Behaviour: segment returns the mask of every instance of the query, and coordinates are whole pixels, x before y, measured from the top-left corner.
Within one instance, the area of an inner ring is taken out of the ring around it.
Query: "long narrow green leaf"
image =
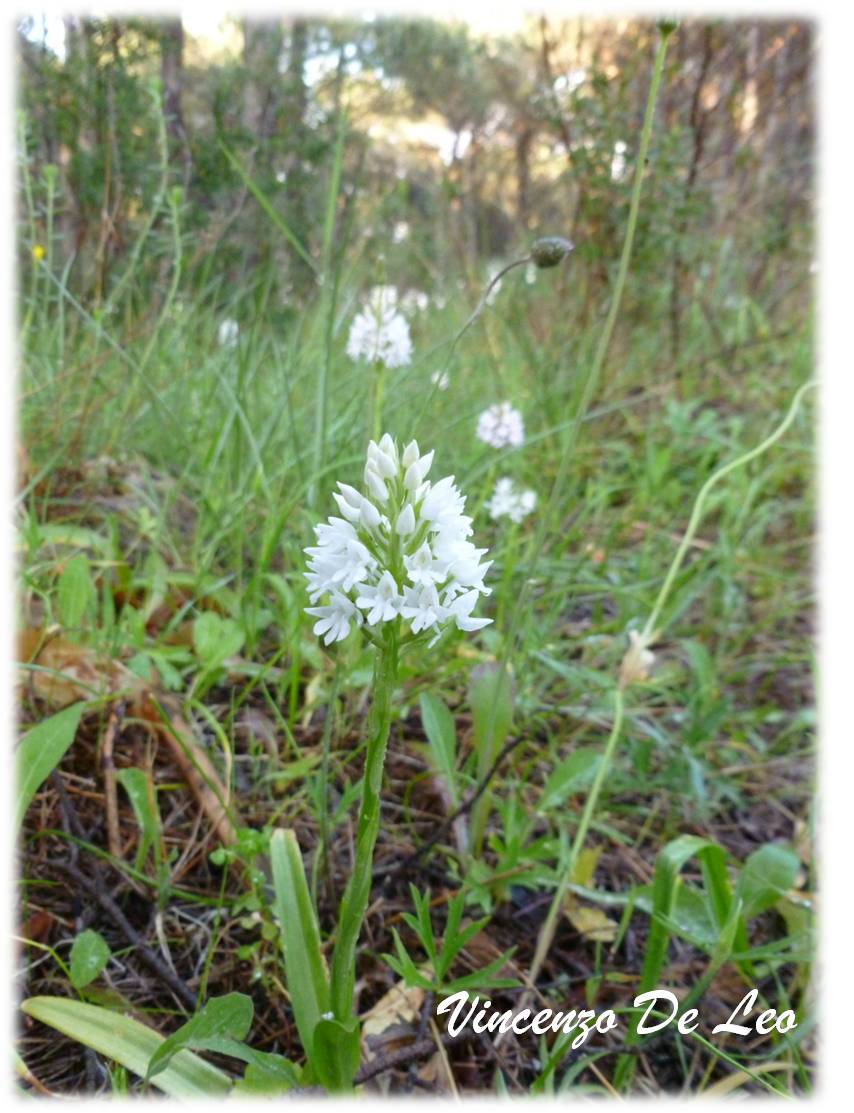
[[[713,861],[712,874],[716,880],[713,901],[716,911],[724,920],[728,911],[728,893],[723,892],[726,882],[723,870],[724,852],[717,844],[696,836],[683,836],[673,840],[662,849],[657,857],[652,888],[652,919],[638,991],[643,993],[656,985],[665,960],[669,934],[667,923],[672,914],[679,872],[689,859],[696,856],[701,859],[711,857]]]
[[[328,980],[321,953],[319,929],[305,876],[302,859],[295,833],[291,830],[277,829],[271,837],[270,851],[275,897],[275,913],[280,925],[288,988],[297,1026],[303,1046],[310,1059],[312,1054],[315,1029],[322,1016],[330,1010],[330,996]]]
[[[422,723],[429,742],[432,758],[438,772],[444,779],[450,793],[453,807],[458,807],[460,802],[456,774],[456,731],[453,716],[442,698],[436,694],[427,692],[420,696],[420,707]]]
[[[92,579],[90,563],[85,553],[78,553],[68,561],[57,582],[57,607],[59,620],[66,630],[75,631],[80,627],[87,610],[95,598],[95,589]]]
[[[27,731],[17,751],[16,759],[18,786],[15,819],[15,830],[17,830],[36,791],[61,760],[73,741],[85,706],[85,702],[79,702],[61,711]]]
[[[638,994],[648,991],[656,986],[665,963],[670,934],[675,925],[673,919],[679,892],[679,874],[686,862],[695,856],[701,862],[705,883],[706,915],[717,926],[718,944],[713,949],[712,961],[713,973],[727,959],[720,948],[731,949],[738,933],[741,920],[740,911],[732,913],[732,899],[725,866],[725,851],[716,843],[698,836],[686,835],[677,838],[665,845],[657,856],[651,892],[651,922],[638,989]],[[635,1060],[623,1054],[617,1061],[614,1078],[617,1089],[626,1085],[634,1072]],[[633,1025],[627,1033],[626,1047],[634,1045],[639,1038]]]
[[[156,863],[160,861],[160,849],[161,823],[156,801],[156,791],[150,774],[143,769],[131,767],[117,771],[116,778],[125,790],[131,802],[140,831],[135,861],[135,869],[140,870],[145,862],[149,849],[154,848]]]
[[[316,264],[298,238],[272,206],[267,198],[249,175],[239,160],[224,143],[220,143],[222,150],[258,203],[274,225],[311,269],[316,272]]]
[[[150,1059],[164,1042],[164,1037],[139,1022],[108,1009],[69,999],[41,996],[26,999],[21,1006],[26,1014],[113,1060],[139,1076],[145,1076]],[[233,1083],[229,1076],[190,1051],[182,1050],[172,1058],[168,1067],[152,1080],[152,1084],[172,1098],[205,1098],[226,1096]]]
[[[477,780],[482,781],[504,742],[511,731],[514,707],[514,689],[509,669],[498,663],[490,662],[473,669],[469,684],[469,699],[472,714],[475,752],[477,756]],[[479,854],[492,805],[492,793],[488,788],[476,802],[472,810],[470,824],[470,848],[475,855]]]

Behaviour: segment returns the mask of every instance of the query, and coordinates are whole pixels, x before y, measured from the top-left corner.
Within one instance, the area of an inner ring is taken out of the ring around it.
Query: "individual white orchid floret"
[[[386,503],[388,496],[388,492],[385,484],[381,476],[369,460],[365,467],[363,479],[372,496],[382,504]]]
[[[408,468],[413,463],[420,458],[420,454],[417,441],[413,440],[404,448],[401,458],[401,463],[404,468]]]
[[[465,500],[450,475],[433,484],[426,478],[435,459],[432,451],[422,454],[415,440],[400,450],[387,434],[368,447],[364,472],[365,494],[342,482],[333,496],[342,517],[332,517],[315,527],[317,543],[307,548],[308,570],[304,572],[312,605],[329,596],[322,606],[307,608],[318,620],[316,628],[328,645],[347,636],[352,621],[363,622],[372,632],[387,622],[407,623],[413,637],[432,630],[435,641],[451,621],[461,630],[479,630],[492,620],[471,617],[477,598],[490,593],[483,580],[492,562],[482,560],[486,552],[471,543],[472,520],[464,514]]]
[[[383,479],[391,479],[397,474],[399,466],[396,447],[390,437],[386,433],[378,444],[373,441],[369,442],[367,455],[368,461]]]
[[[400,612],[403,601],[394,578],[387,569],[382,574],[378,584],[374,587],[365,584],[359,586],[360,593],[356,600],[357,606],[368,611],[366,618],[368,625],[372,626],[382,621],[388,621],[394,619]]]
[[[492,590],[484,586],[483,579],[492,562],[480,563],[480,558],[487,553],[487,549],[478,549],[469,541],[455,538],[451,539],[441,537],[433,544],[437,559],[450,573],[455,581],[463,587],[474,587],[485,595]]]
[[[471,613],[477,601],[478,595],[477,589],[472,589],[453,600],[448,609],[460,630],[471,632],[481,629],[492,620],[471,617]]]
[[[379,511],[369,499],[363,498],[360,505],[360,516],[361,520],[369,529],[373,529],[380,524],[382,517]]]
[[[410,581],[414,584],[432,585],[441,583],[448,578],[448,567],[445,562],[435,559],[429,544],[425,541],[413,555],[404,557],[404,564]]]
[[[362,624],[362,615],[347,596],[339,592],[332,592],[330,604],[322,606],[305,608],[308,614],[318,617],[318,621],[314,624],[313,629],[315,635],[323,637],[324,643],[328,645],[344,639],[350,632],[349,624],[352,619],[358,626]]]
[[[422,520],[429,522],[433,530],[452,529],[458,525],[466,524],[465,536],[469,536],[471,519],[461,516],[466,501],[454,485],[454,476],[449,476],[430,486],[429,490],[424,494],[419,513]]]
[[[435,626],[448,617],[448,610],[441,605],[436,587],[432,584],[422,585],[407,588],[404,595],[404,601],[401,611],[402,616],[410,620],[412,632],[416,634],[428,628]]]
[[[414,511],[411,503],[407,503],[399,514],[395,524],[395,532],[402,538],[407,537],[415,531],[416,525],[416,520]]]
[[[361,511],[360,506],[355,507],[348,502],[344,495],[338,492],[333,492],[333,498],[335,499],[339,509],[344,518],[352,524],[357,523],[361,521]]]

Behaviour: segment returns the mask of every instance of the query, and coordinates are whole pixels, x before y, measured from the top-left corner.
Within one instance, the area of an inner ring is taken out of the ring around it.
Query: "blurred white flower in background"
[[[217,336],[219,345],[223,347],[232,347],[236,345],[239,333],[239,326],[236,320],[230,319],[224,319],[219,326]]]
[[[369,291],[366,301],[366,308],[377,315],[381,315],[389,310],[396,311],[399,307],[398,291],[393,285],[376,285]]]
[[[610,173],[612,181],[621,181],[625,175],[627,144],[623,141],[617,141],[614,145]]]
[[[407,312],[425,311],[429,305],[429,299],[427,294],[419,290],[412,289],[407,291],[403,296],[400,303],[402,311]]]
[[[536,492],[530,489],[522,490],[516,488],[511,478],[504,477],[497,480],[491,499],[487,502],[486,507],[491,517],[495,520],[505,516],[509,517],[514,523],[519,523],[535,509],[537,500]]]
[[[397,221],[394,226],[392,235],[392,239],[395,244],[399,244],[405,241],[410,236],[410,227],[407,221]]]
[[[436,371],[431,374],[430,380],[432,385],[436,386],[440,391],[444,391],[448,389],[450,382],[448,371]]]
[[[509,402],[502,402],[491,406],[480,414],[477,424],[476,435],[482,441],[495,448],[500,448],[508,445],[518,447],[524,443],[524,426],[521,413],[511,406]]]
[[[366,301],[366,307],[355,316],[351,326],[346,348],[347,355],[354,360],[363,358],[369,361],[379,361],[389,368],[404,366],[411,362],[412,346],[408,323],[399,311],[397,290],[392,286],[375,286],[370,292]]]
[[[414,635],[431,628],[437,639],[443,627],[452,622],[462,631],[476,631],[492,621],[471,616],[479,596],[491,593],[483,581],[492,561],[481,561],[486,552],[470,542],[471,518],[464,515],[465,500],[448,476],[434,484],[425,479],[432,465],[433,452],[422,455],[414,440],[399,454],[395,443],[387,433],[379,442],[369,442],[364,478],[367,495],[342,482],[333,496],[343,517],[333,517],[315,527],[317,544],[307,548],[309,600],[315,605],[325,595],[326,603],[305,608],[317,621],[312,629],[327,645],[347,637],[351,624],[373,626],[402,619],[409,623]]]
[[[529,285],[533,285],[536,280],[538,268],[535,263],[527,263],[524,274],[525,278],[525,282]]]

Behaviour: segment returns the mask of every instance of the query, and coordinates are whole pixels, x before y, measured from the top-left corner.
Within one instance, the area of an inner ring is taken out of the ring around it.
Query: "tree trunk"
[[[269,140],[274,131],[277,111],[281,101],[281,81],[278,71],[278,63],[282,48],[282,30],[280,21],[276,19],[255,19],[247,17],[243,20],[244,43],[243,60],[248,76],[244,109],[244,126],[255,138],[260,159],[269,164],[268,152],[264,141]]]
[[[179,17],[162,20],[160,31],[161,69],[165,122],[171,160],[180,160],[183,168],[182,175],[184,190],[188,188],[192,173],[192,156],[182,112],[184,34],[182,21]]]
[[[515,147],[515,156],[517,176],[517,219],[522,229],[527,230],[530,205],[530,151],[534,135],[534,130],[527,122],[523,122],[516,136]]]
[[[295,18],[291,25],[288,64],[284,79],[281,129],[284,141],[285,200],[286,220],[302,244],[309,250],[312,236],[310,194],[312,171],[306,164],[306,148],[310,136],[306,121],[309,94],[305,73],[309,41],[309,24],[303,19]],[[313,280],[312,270],[302,258],[289,249],[288,272],[297,291],[303,292]]]

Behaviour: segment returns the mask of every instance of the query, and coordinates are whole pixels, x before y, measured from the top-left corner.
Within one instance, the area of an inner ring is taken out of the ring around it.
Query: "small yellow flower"
[[[32,248],[32,257],[35,262],[39,262],[45,258],[45,248],[40,244],[35,244]]]

